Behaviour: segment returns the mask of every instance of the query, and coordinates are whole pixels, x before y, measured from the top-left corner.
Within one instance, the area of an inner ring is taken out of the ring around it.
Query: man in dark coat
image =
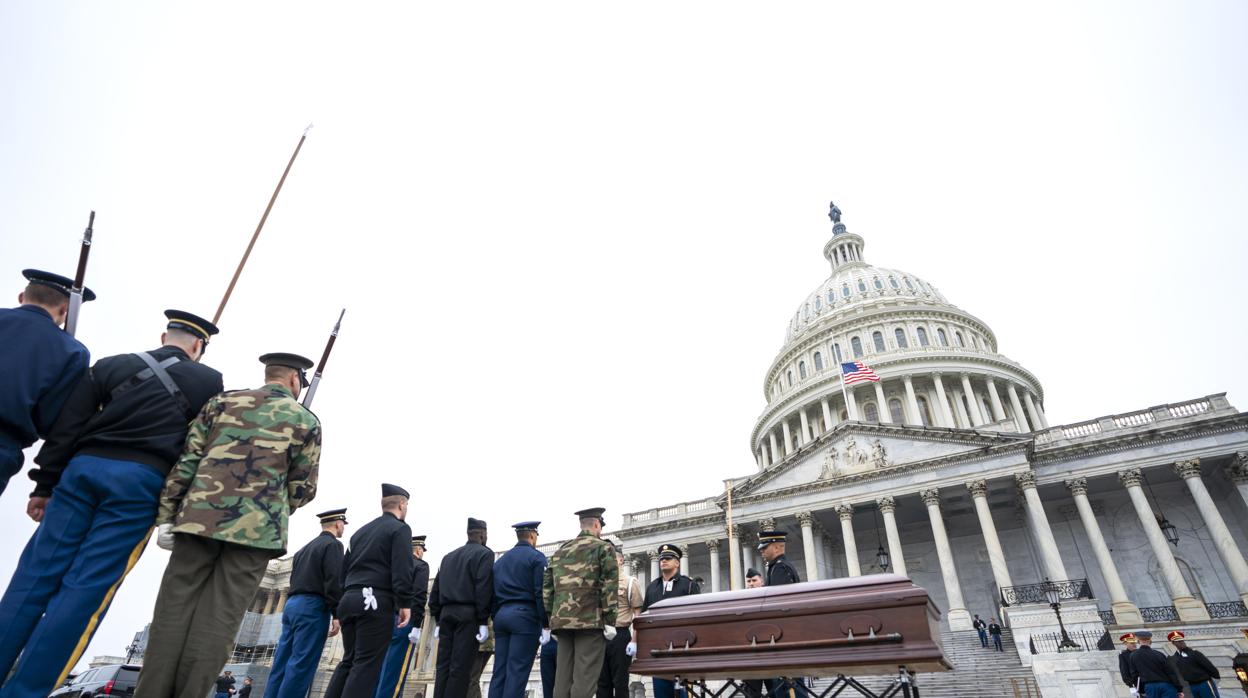
[[[786,547],[787,533],[776,530],[766,530],[759,533],[758,551],[766,563],[765,586],[773,586],[800,583],[801,579],[796,569],[786,558]],[[774,697],[779,696],[783,698],[796,698],[807,695],[799,677],[790,677],[765,680],[769,694]],[[753,692],[760,690],[756,683],[747,682],[747,689]]]
[[[1151,647],[1152,631],[1138,631],[1136,635],[1140,647],[1131,653],[1129,661],[1132,670],[1138,678],[1140,695],[1149,698],[1181,698],[1183,683],[1178,673],[1165,655]]]
[[[983,648],[987,648],[988,644],[987,631],[987,624],[976,614],[973,620],[972,626],[976,631]]]
[[[494,552],[486,546],[488,535],[486,522],[469,517],[467,527],[467,542],[444,557],[430,594],[429,609],[437,624],[438,644],[434,698],[465,698],[480,644],[489,638],[488,623],[494,595],[493,569]]]
[[[393,632],[383,665],[374,698],[396,698],[401,695],[409,671],[414,663],[413,657],[418,651],[427,604],[430,575],[429,565],[423,559],[427,547],[427,535],[417,535],[412,538],[412,564],[414,600],[409,628],[396,627]]]
[[[1170,658],[1184,681],[1188,683],[1192,691],[1192,698],[1218,698],[1218,692],[1215,682],[1221,678],[1218,670],[1207,657],[1197,650],[1190,648],[1185,641],[1185,635],[1177,630],[1169,633],[1166,638],[1176,647],[1176,653]]]
[[[1137,677],[1131,668],[1130,663],[1130,655],[1137,649],[1137,639],[1135,633],[1127,633],[1120,636],[1119,640],[1124,643],[1125,649],[1118,655],[1118,661],[1120,676],[1125,685],[1130,689],[1137,687]]]
[[[995,651],[1004,652],[1002,642],[1002,627],[994,618],[990,618],[987,630],[989,635],[992,639]]]
[[[672,544],[662,544],[658,550],[660,575],[647,585],[642,608],[643,613],[656,603],[667,598],[699,594],[701,589],[692,579],[680,573],[680,561],[683,556],[683,551],[679,546]],[[653,687],[653,698],[672,698],[682,696],[686,693],[683,688],[678,689],[674,681],[655,677],[652,681]],[[639,641],[641,630],[637,627],[635,641]]]

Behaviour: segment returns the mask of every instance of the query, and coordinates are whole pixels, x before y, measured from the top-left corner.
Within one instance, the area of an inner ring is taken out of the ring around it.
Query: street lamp
[[[1047,600],[1054,611],[1058,621],[1061,634],[1061,640],[1058,646],[1058,652],[1069,651],[1077,651],[1080,647],[1070,639],[1060,613],[1060,590],[1057,584],[1045,577],[1042,587]]]
[[[1146,476],[1141,473],[1141,476],[1148,487],[1149,491],[1158,510],[1158,516],[1160,516],[1159,526],[1166,540],[1172,545],[1177,546],[1179,539],[1178,529],[1165,517],[1159,501],[1156,497]]]
[[[889,554],[882,545],[882,541],[880,537],[880,520],[879,507],[877,503],[875,514],[877,525],[877,540],[878,548],[876,558],[877,564],[881,570],[886,572],[889,568],[891,560]]]

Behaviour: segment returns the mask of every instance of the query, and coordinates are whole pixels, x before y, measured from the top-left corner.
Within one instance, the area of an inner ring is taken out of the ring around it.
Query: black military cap
[[[427,535],[418,535],[412,537],[411,542],[412,547],[419,547],[422,549],[427,549],[426,541]]]
[[[681,559],[683,556],[683,552],[681,548],[674,544],[662,544],[658,550],[658,556],[660,559],[667,558]]]
[[[468,517],[467,524],[467,531],[470,532],[480,530],[484,531],[488,529],[486,522],[472,517]]]
[[[759,531],[758,549],[762,550],[772,543],[785,543],[787,536],[786,532],[781,531],[772,530],[768,531]]]
[[[168,320],[167,329],[183,330],[192,333],[206,341],[212,336],[219,333],[219,328],[211,322],[197,315],[180,310],[168,309],[163,312]]]
[[[595,507],[582,510],[574,513],[581,519],[597,518],[601,525],[605,526],[605,519],[602,517],[606,509],[602,507]]]
[[[314,365],[313,361],[305,357],[291,353],[276,352],[264,354],[258,358],[265,366],[279,366],[291,368],[297,370],[302,387],[308,387],[309,383],[305,372]]]
[[[541,522],[539,521],[526,521],[511,525],[517,533],[526,532],[537,532]]]
[[[28,283],[45,286],[53,289],[69,297],[74,280],[58,274],[35,269],[25,269],[22,273]],[[91,301],[96,298],[96,294],[84,286],[82,293],[83,301]]]
[[[329,523],[340,520],[346,523],[346,508],[329,510],[316,515],[322,524]]]
[[[410,499],[410,495],[408,491],[399,486],[387,483],[382,483],[382,497],[401,496]]]
[[[746,578],[755,577],[761,577],[761,573],[753,568],[749,568],[746,573]]]

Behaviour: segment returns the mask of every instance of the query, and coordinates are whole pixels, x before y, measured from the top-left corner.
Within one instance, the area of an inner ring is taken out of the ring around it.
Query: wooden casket
[[[742,679],[877,674],[893,674],[903,665],[911,672],[951,670],[943,655],[938,628],[939,613],[926,591],[900,575],[883,574],[672,598],[657,603],[633,621],[638,649],[629,671],[636,674],[690,680]]]

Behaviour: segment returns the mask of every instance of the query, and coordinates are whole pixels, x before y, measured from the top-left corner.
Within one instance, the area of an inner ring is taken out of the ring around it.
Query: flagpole
[[[727,519],[730,571],[730,577],[729,590],[738,590],[742,578],[739,542],[735,540],[733,524],[732,503],[732,491],[733,479],[726,480],[727,490]]]

